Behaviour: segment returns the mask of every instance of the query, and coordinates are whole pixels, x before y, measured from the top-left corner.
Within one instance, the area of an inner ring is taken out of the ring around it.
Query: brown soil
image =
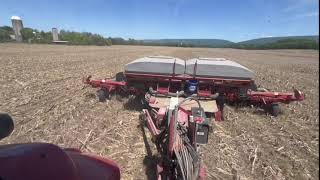
[[[120,165],[122,172],[122,179],[152,179],[154,163],[151,153],[155,154],[155,151],[149,151],[147,147],[153,147],[148,131],[144,134],[139,121],[140,108],[138,100],[132,99],[114,99],[106,103],[99,103],[95,97],[96,89],[84,86],[81,81],[82,77],[91,74],[95,77],[109,77],[122,70],[125,64],[139,57],[150,55],[168,55],[183,58],[189,58],[202,56],[229,58],[242,64],[255,71],[257,84],[275,91],[291,91],[292,87],[298,88],[306,94],[307,99],[302,102],[296,102],[289,105],[282,105],[283,114],[276,118],[265,115],[262,111],[252,108],[246,108],[226,107],[226,120],[222,122],[212,122],[214,132],[210,136],[209,144],[204,148],[204,163],[207,168],[208,179],[258,179],[318,179],[319,171],[319,52],[311,50],[249,50],[157,47],[125,46],[97,47],[89,46],[39,45],[13,44],[0,44],[0,111],[10,113],[15,121],[15,129],[11,136],[1,141],[1,144],[29,142],[49,142],[64,147],[72,147],[111,158]]]

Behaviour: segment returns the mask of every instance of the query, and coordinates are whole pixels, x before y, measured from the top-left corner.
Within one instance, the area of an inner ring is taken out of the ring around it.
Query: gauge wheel
[[[272,104],[270,107],[269,112],[272,116],[277,117],[281,112],[281,110],[279,104]]]
[[[109,98],[109,94],[107,89],[101,89],[99,90],[98,90],[97,94],[99,101],[100,102],[104,102]]]

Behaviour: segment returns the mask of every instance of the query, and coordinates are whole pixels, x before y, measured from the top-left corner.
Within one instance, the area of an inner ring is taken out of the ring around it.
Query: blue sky
[[[91,32],[98,33],[104,36],[144,39],[177,38],[213,38],[230,40],[235,42],[254,38],[276,36],[307,35],[319,35],[319,0],[125,0],[56,0],[0,0],[0,26],[5,25],[11,25],[10,17],[16,15],[21,17],[25,27],[30,27],[48,31],[53,27],[60,29]]]

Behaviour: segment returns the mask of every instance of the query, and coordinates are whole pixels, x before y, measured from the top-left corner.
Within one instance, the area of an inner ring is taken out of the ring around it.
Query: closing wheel
[[[124,81],[125,78],[123,72],[120,72],[116,74],[115,79],[117,82],[121,82]]]
[[[108,97],[109,99],[109,94],[107,89],[101,89],[97,91],[97,95],[99,100],[99,102],[105,102]]]
[[[251,89],[253,91],[257,91],[258,88],[256,84],[254,83],[252,83],[249,89]]]

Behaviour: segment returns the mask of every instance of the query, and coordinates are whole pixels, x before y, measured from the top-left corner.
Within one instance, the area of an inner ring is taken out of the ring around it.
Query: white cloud
[[[319,16],[319,12],[315,12],[311,11],[313,12],[307,12],[293,15],[286,18],[280,19],[279,19],[278,23],[286,23],[294,21],[302,20],[308,18],[314,18],[312,19],[317,20]]]
[[[296,19],[308,17],[315,17],[319,16],[319,12],[310,12],[301,14],[295,16],[294,19]]]
[[[283,12],[287,13],[290,12],[298,10],[304,8],[312,6],[314,7],[318,7],[319,1],[320,0],[292,0],[291,2],[290,0],[290,5],[287,6],[287,7],[283,9]]]
[[[308,13],[302,15],[305,17],[310,17],[319,16],[319,12],[312,12]]]
[[[173,16],[176,17],[180,14],[181,5],[182,7],[184,5],[186,1],[184,0],[177,0],[179,1],[174,1],[175,4],[174,5],[173,12]]]
[[[261,38],[268,38],[275,37],[273,36],[269,34],[270,35],[266,34],[262,34],[258,36]]]

